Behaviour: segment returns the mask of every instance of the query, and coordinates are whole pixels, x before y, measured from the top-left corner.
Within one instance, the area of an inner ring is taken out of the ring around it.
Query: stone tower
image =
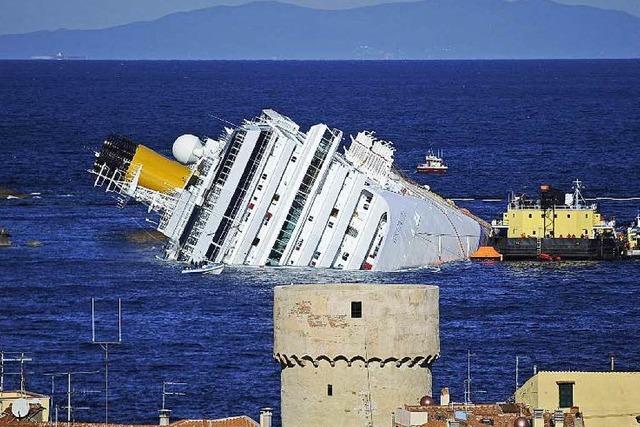
[[[392,412],[406,403],[416,404],[423,395],[431,395],[431,366],[439,354],[439,290],[436,286],[365,284],[321,284],[317,285],[293,285],[276,287],[274,297],[274,356],[281,366],[281,407],[283,427],[313,426],[318,427],[374,427],[391,425]]]

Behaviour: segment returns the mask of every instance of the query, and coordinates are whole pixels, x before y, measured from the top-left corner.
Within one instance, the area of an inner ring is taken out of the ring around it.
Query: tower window
[[[333,396],[333,391],[332,384],[328,384],[327,387],[327,396]]]
[[[570,408],[574,406],[573,397],[573,392],[574,382],[558,382],[559,396],[559,408]]]
[[[352,301],[351,304],[351,318],[362,318],[362,302],[360,301]]]

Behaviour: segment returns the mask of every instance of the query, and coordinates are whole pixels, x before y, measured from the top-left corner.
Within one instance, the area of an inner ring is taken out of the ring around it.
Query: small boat
[[[561,257],[557,256],[554,256],[543,252],[539,254],[538,255],[537,259],[542,262],[546,262],[561,261]]]
[[[207,274],[216,275],[221,274],[224,269],[224,265],[215,263],[206,263],[206,264],[190,266],[182,270],[182,274]]]
[[[448,169],[448,167],[442,158],[442,152],[435,153],[430,149],[425,157],[425,163],[421,164],[416,167],[417,172],[421,173],[438,174],[444,174]]]

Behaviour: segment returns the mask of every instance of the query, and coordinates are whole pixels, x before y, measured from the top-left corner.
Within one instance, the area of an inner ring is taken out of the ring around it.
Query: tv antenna
[[[67,410],[67,423],[72,422],[72,415],[74,410],[82,410],[91,409],[88,407],[72,407],[72,395],[78,393],[93,393],[97,391],[83,391],[77,392],[72,389],[72,376],[82,374],[96,374],[100,371],[67,371],[69,372],[49,373],[44,375],[51,377],[51,398],[50,408],[55,406],[56,410],[55,420],[57,424],[57,412],[58,406],[54,405],[55,385],[55,378],[66,376],[67,378],[67,386],[66,390],[67,400],[66,406],[62,408]],[[50,413],[50,417],[54,414]]]
[[[167,390],[167,386],[171,387],[172,386],[185,386],[188,384],[184,382],[169,382],[165,381],[162,385],[162,410],[166,410],[166,396],[184,396],[187,394],[184,392],[173,391]]]
[[[95,316],[95,298],[91,298],[92,329],[92,344],[98,345],[104,350],[105,376],[105,425],[109,424],[108,423],[109,393],[108,373],[109,367],[109,345],[120,345],[122,342],[122,333],[121,328],[122,320],[121,299],[118,299],[118,337],[117,341],[100,341],[96,339]]]
[[[167,389],[173,386],[184,386],[188,383],[180,382],[172,382],[164,381],[162,384],[162,407],[160,411],[160,426],[169,426],[169,418],[172,410],[166,408],[166,396],[185,396],[186,393],[178,391],[171,391]]]
[[[476,356],[469,350],[467,352],[467,376],[464,382],[465,389],[464,394],[464,405],[473,405],[472,398],[472,387],[471,364],[471,360],[472,356]],[[487,393],[487,390],[475,390],[475,393]]]
[[[0,352],[0,392],[4,391],[4,375],[20,375],[20,392],[24,394],[26,387],[26,383],[24,367],[24,362],[30,362],[33,360],[30,358],[25,356],[25,352]],[[20,368],[19,372],[5,372],[5,362],[16,362],[20,364]],[[9,358],[6,358],[5,355],[9,355]]]
[[[471,370],[471,360],[472,354],[469,349],[467,352],[467,376],[464,382],[465,389],[464,394],[464,399],[465,405],[469,405],[472,401],[472,388],[471,383],[472,385]]]

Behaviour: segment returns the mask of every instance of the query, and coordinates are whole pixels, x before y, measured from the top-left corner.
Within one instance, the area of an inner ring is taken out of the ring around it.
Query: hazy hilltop
[[[413,3],[395,3],[344,10],[319,10],[274,2],[261,2],[235,6],[221,6],[171,14],[153,21],[135,23],[99,30],[62,30],[0,36],[0,58],[28,58],[39,55],[51,55],[60,51],[68,55],[79,55],[94,59],[445,59],[512,58],[640,58],[640,18],[621,12],[582,6],[566,6],[546,0],[524,0],[516,2],[497,0],[427,0]]]
[[[42,30],[71,29],[94,29],[126,24],[136,21],[156,19],[171,13],[223,5],[237,5],[252,2],[250,0],[87,0],[2,0],[3,7],[0,16],[0,35],[23,33]],[[405,2],[408,0],[283,0],[283,2],[320,9],[346,9],[385,3]],[[554,0],[559,3],[590,6],[623,11],[640,17],[640,0]]]

